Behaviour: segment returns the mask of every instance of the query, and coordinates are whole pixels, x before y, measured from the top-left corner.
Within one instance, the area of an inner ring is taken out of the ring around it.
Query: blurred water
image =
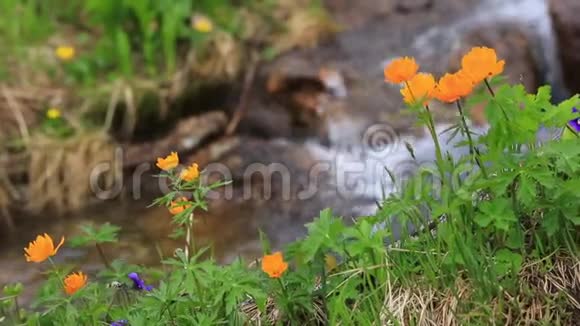
[[[543,82],[553,86],[553,96],[556,101],[564,99],[567,95],[562,77],[561,68],[558,56],[558,49],[554,34],[551,17],[549,13],[548,0],[484,0],[481,4],[467,15],[456,21],[444,26],[434,26],[423,34],[416,37],[413,45],[420,55],[427,56],[433,55],[433,51],[439,51],[443,48],[452,48],[457,39],[468,30],[472,30],[482,26],[488,26],[492,23],[509,23],[521,25],[533,42],[535,55],[539,64],[540,71],[544,78]]]

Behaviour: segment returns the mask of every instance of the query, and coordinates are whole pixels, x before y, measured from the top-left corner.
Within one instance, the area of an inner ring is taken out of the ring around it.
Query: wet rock
[[[580,2],[576,0],[551,0],[549,3],[550,11],[557,40],[559,51],[560,60],[562,65],[563,75],[566,85],[571,92],[580,92],[580,20],[577,18],[580,11]]]
[[[511,83],[523,83],[526,88],[529,92],[534,92],[540,84],[541,75],[538,69],[539,65],[535,57],[533,43],[529,36],[520,25],[507,24],[487,26],[479,26],[475,29],[466,33],[455,46],[450,58],[450,70],[456,70],[460,68],[462,56],[475,46],[485,46],[496,49],[498,57],[506,61],[504,74]]]
[[[331,13],[336,21],[343,26],[353,27],[355,28],[365,24],[372,20],[383,18],[392,12],[394,4],[392,0],[367,0],[363,1],[341,0],[325,0],[324,2],[326,7]]]
[[[137,144],[130,144],[126,146],[125,160],[123,163],[125,167],[134,166],[143,162],[152,162],[158,157],[163,157],[172,151],[191,151],[199,146],[210,137],[219,133],[224,129],[227,123],[227,118],[224,112],[220,111],[212,111],[201,115],[188,118],[181,121],[173,128],[169,134],[162,138],[154,141]]]
[[[395,6],[396,11],[403,14],[408,14],[419,11],[426,11],[432,8],[433,4],[434,4],[434,0],[397,0]]]

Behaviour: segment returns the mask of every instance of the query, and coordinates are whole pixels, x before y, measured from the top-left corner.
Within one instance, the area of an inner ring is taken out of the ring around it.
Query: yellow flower
[[[62,237],[60,242],[56,248],[54,246],[53,239],[49,235],[45,233],[44,235],[38,235],[35,241],[30,242],[27,248],[24,248],[26,261],[39,263],[44,261],[50,257],[55,255],[64,242],[64,237]]]
[[[411,80],[405,83],[405,87],[401,90],[405,103],[410,104],[420,103],[425,106],[433,96],[435,89],[436,82],[432,74],[420,73],[415,75]]]
[[[469,95],[473,90],[474,85],[472,80],[462,69],[456,73],[452,74],[446,74],[442,77],[437,85],[436,90],[434,96],[441,101],[449,103],[454,102],[458,100],[462,97]]]
[[[158,158],[157,161],[156,166],[160,168],[162,170],[167,171],[171,170],[176,167],[179,163],[179,158],[177,153],[175,152],[171,152],[171,154],[164,158]]]
[[[384,74],[386,81],[397,84],[409,81],[416,75],[419,68],[414,58],[408,57],[404,57],[393,60],[384,70]]]
[[[276,252],[270,255],[265,255],[262,260],[262,270],[269,275],[270,278],[280,278],[288,268],[288,263],[284,261],[283,256],[281,252]]]
[[[192,28],[193,28],[197,31],[203,33],[207,33],[212,31],[213,29],[213,24],[211,20],[205,16],[201,15],[194,15],[192,19]]]
[[[72,273],[67,276],[64,280],[64,288],[65,292],[69,295],[72,295],[85,286],[87,282],[87,276],[81,272],[77,272],[79,273]]]
[[[60,60],[65,61],[69,61],[73,59],[75,55],[75,48],[71,46],[58,46],[56,50],[56,55]]]
[[[180,178],[185,181],[190,182],[198,178],[199,174],[198,164],[195,163],[190,166],[182,171],[180,175]]]
[[[46,113],[46,117],[51,120],[58,119],[61,117],[61,111],[57,108],[50,108]]]
[[[176,215],[181,213],[191,206],[191,204],[186,197],[181,197],[176,201],[172,201],[170,205],[169,210],[172,215]]]
[[[473,47],[462,59],[462,69],[472,80],[476,84],[477,84],[485,79],[503,73],[505,62],[504,60],[498,61],[496,51],[493,49],[485,47]]]

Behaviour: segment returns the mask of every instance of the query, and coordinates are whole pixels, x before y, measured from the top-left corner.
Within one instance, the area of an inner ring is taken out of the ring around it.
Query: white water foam
[[[523,26],[525,31],[531,34],[532,41],[537,41],[536,50],[541,67],[545,74],[546,82],[562,93],[559,97],[565,96],[564,85],[562,81],[561,67],[558,58],[558,51],[554,35],[551,17],[549,11],[547,0],[485,0],[468,15],[446,26],[435,26],[424,33],[416,37],[413,46],[418,52],[428,56],[435,54],[429,51],[439,47],[453,48],[454,43],[465,31],[477,29],[482,26],[489,26],[493,23],[510,23]]]

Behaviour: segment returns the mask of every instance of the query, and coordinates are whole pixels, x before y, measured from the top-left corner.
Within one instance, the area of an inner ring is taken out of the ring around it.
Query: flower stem
[[[188,259],[190,258],[190,249],[191,251],[192,255],[194,250],[193,245],[193,229],[193,222],[194,218],[193,211],[189,216],[188,221],[186,227],[186,239],[185,254]]]
[[[434,143],[437,165],[440,174],[441,180],[442,185],[445,179],[445,174],[443,166],[444,162],[443,160],[443,156],[438,136],[436,132],[434,120],[431,113],[428,105],[425,105],[425,110],[427,118],[427,127],[430,133]]]
[[[467,136],[470,149],[470,153],[474,158],[477,164],[481,170],[485,178],[487,178],[487,173],[484,166],[481,162],[480,158],[480,154],[476,147],[475,146],[469,129],[466,121],[464,112],[459,99],[456,102],[461,118],[463,129]]]
[[[285,304],[286,302],[286,308],[289,315],[289,319],[292,320],[293,320],[293,315],[292,307],[290,303],[286,287],[285,286],[280,277],[278,277],[277,280],[280,285],[284,299]]]
[[[492,96],[494,98],[496,97],[495,93],[486,77],[484,80],[484,82],[489,92]],[[498,104],[507,122],[509,119],[505,110],[501,104]]]
[[[96,248],[100,257],[100,258],[107,269],[110,269],[111,267],[110,263],[109,262],[104,253],[102,246],[98,243],[96,243]]]
[[[486,77],[484,80],[484,81],[487,88],[490,93],[493,97],[495,97],[495,93],[492,88],[487,79]]]
[[[60,274],[60,273],[56,265],[50,256],[48,259],[51,264],[53,268],[54,273],[56,274],[64,290],[65,286],[64,281]]]

